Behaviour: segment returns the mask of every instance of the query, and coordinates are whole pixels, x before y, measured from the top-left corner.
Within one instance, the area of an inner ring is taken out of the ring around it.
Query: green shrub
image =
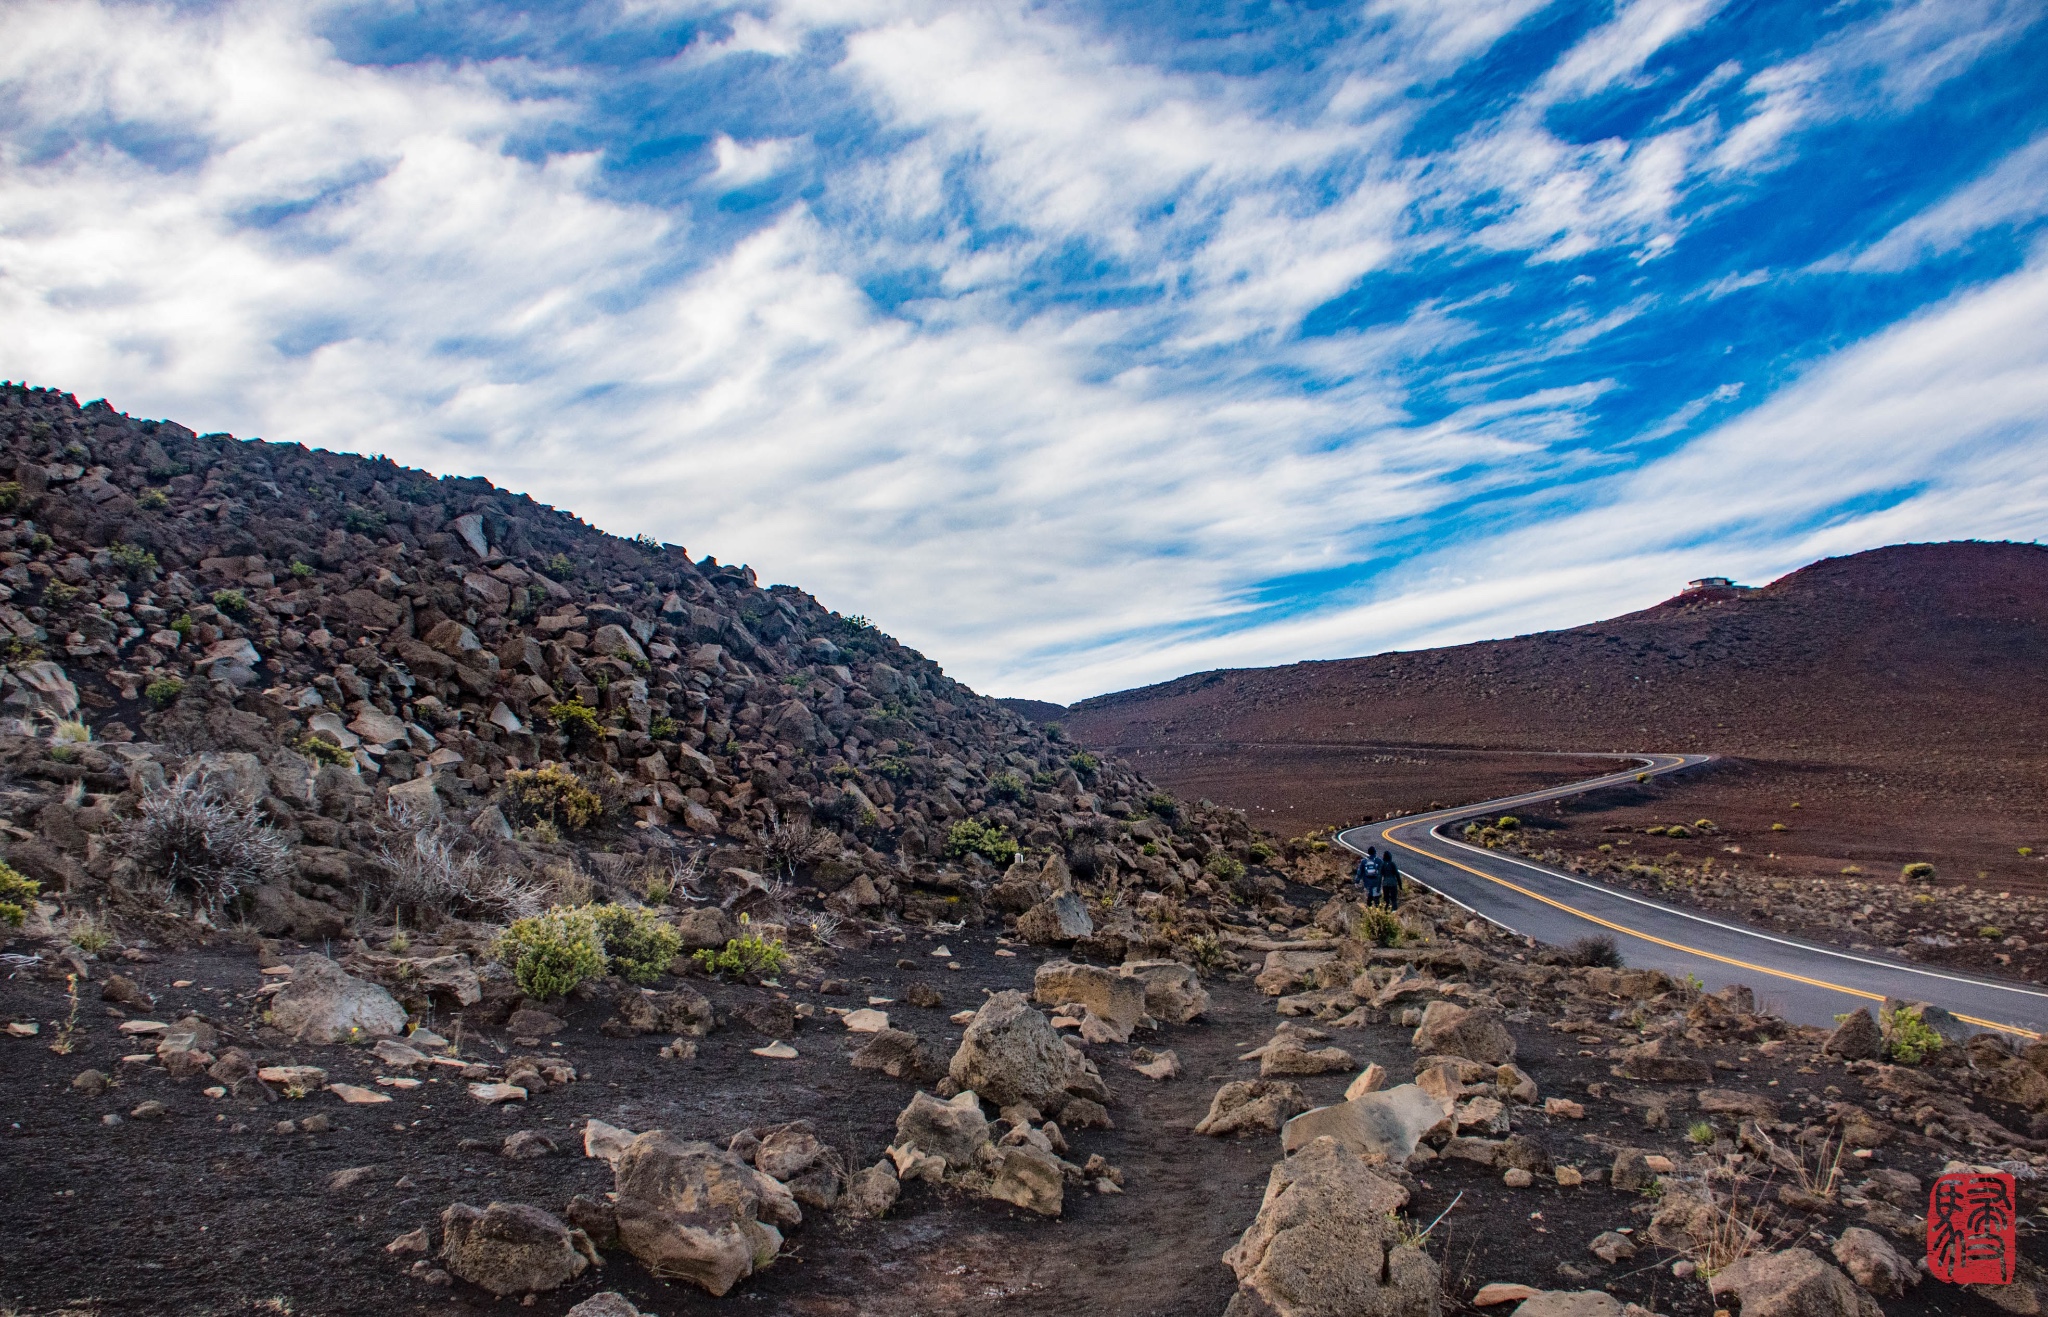
[[[1603,933],[1580,938],[1565,949],[1565,957],[1572,964],[1583,967],[1623,968],[1624,961],[1612,937]]]
[[[1687,1139],[1694,1144],[1703,1146],[1712,1144],[1717,1136],[1713,1125],[1706,1121],[1699,1121],[1691,1124],[1687,1130]]]
[[[1155,792],[1146,798],[1145,806],[1148,811],[1160,817],[1171,820],[1176,819],[1179,814],[1179,803],[1171,796],[1162,792]]]
[[[44,598],[47,603],[61,606],[77,599],[83,592],[80,588],[60,580],[50,580],[44,588]]]
[[[1010,769],[992,775],[988,787],[988,794],[996,799],[1020,802],[1025,799],[1030,790],[1030,783],[1020,774]]]
[[[574,737],[602,738],[606,730],[599,717],[598,711],[580,700],[573,699],[568,701],[551,705],[548,710],[549,716],[559,728]]]
[[[1097,757],[1086,751],[1080,751],[1068,757],[1067,764],[1083,782],[1092,784],[1100,771],[1100,762]]]
[[[1691,830],[1682,825],[1672,825],[1665,830],[1666,835],[1673,838],[1689,838],[1692,834]]]
[[[606,972],[606,957],[596,918],[589,909],[557,906],[541,914],[515,921],[495,942],[494,957],[510,968],[523,993],[540,1000],[559,998],[586,980],[600,977]]]
[[[1772,832],[1780,833],[1789,832],[1791,828],[1781,822],[1775,822],[1769,826]]]
[[[24,876],[7,864],[0,862],[0,921],[17,928],[22,927],[40,889],[40,883]]]
[[[1936,877],[1935,865],[1923,861],[1907,863],[1901,870],[1901,880],[1910,883],[1931,883]]]
[[[1500,831],[1514,831],[1520,827],[1521,821],[1517,816],[1505,815],[1499,818],[1494,826]]]
[[[1276,853],[1271,845],[1262,841],[1252,843],[1248,849],[1248,854],[1252,862],[1258,864],[1267,864],[1273,859]]]
[[[294,560],[291,564],[289,570],[292,577],[299,579],[311,578],[315,571],[314,567],[310,564],[301,560]]]
[[[1021,847],[1000,825],[967,819],[953,824],[947,836],[946,853],[956,858],[977,853],[999,867],[1009,864],[1016,856]]]
[[[24,491],[20,482],[8,481],[0,484],[0,513],[11,513],[20,505]]]
[[[732,976],[754,974],[764,978],[775,978],[788,964],[788,954],[781,942],[748,934],[728,941],[722,950],[701,949],[693,953],[692,960],[708,974]]]
[[[1995,940],[2004,937],[2002,928],[1996,925],[1984,925],[1978,931],[1978,936],[1983,939]]]
[[[653,983],[664,973],[680,951],[681,936],[654,912],[607,904],[592,909],[612,972],[636,984]]]
[[[1382,906],[1370,906],[1363,911],[1354,929],[1354,936],[1379,947],[1395,947],[1401,944],[1406,933],[1394,914]]]
[[[878,776],[895,783],[907,783],[913,778],[913,770],[906,760],[898,756],[890,755],[876,759],[870,766],[872,772]]]
[[[565,554],[557,553],[550,558],[546,566],[546,574],[557,579],[565,579],[576,575],[575,563]]]
[[[603,803],[599,796],[587,787],[573,771],[560,764],[547,764],[535,769],[511,771],[506,775],[505,790],[523,822],[542,821],[575,829],[587,827],[603,815]]]
[[[154,680],[145,687],[144,696],[155,707],[161,709],[176,701],[182,693],[184,686],[180,679],[167,677]]]
[[[222,589],[214,592],[211,597],[212,604],[223,613],[236,618],[246,617],[250,610],[249,602],[244,592],[238,589]]]
[[[661,715],[652,719],[649,729],[650,736],[656,739],[672,739],[677,734],[678,724],[671,716]]]
[[[1925,1022],[1918,1008],[1902,1008],[1892,1012],[1880,1012],[1886,1035],[1884,1048],[1887,1059],[1910,1065],[1917,1065],[1942,1048],[1944,1041],[1938,1032]]]
[[[298,742],[298,750],[319,763],[340,766],[353,763],[355,758],[352,752],[336,742],[317,735],[309,735]]]
[[[1210,854],[1203,866],[1205,872],[1221,880],[1228,882],[1242,878],[1246,872],[1246,865],[1219,850]]]
[[[386,519],[381,513],[371,510],[352,506],[345,509],[342,520],[345,528],[349,531],[369,535],[383,530],[386,524]]]
[[[195,625],[188,613],[180,616],[172,622],[169,629],[180,636],[181,641],[189,642]]]
[[[110,560],[133,577],[157,570],[159,563],[154,554],[141,546],[127,543],[117,543],[110,548]]]

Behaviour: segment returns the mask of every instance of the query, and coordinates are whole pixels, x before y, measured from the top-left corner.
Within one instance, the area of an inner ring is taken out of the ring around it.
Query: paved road
[[[1551,945],[1564,945],[1600,932],[1612,935],[1627,965],[1695,975],[1711,988],[1739,982],[1754,988],[1760,1001],[1796,1023],[1827,1025],[1834,1015],[1868,1005],[1874,1010],[1886,997],[1930,1001],[1977,1025],[2034,1037],[2048,1035],[2048,992],[1797,939],[1669,905],[1513,855],[1484,849],[1440,833],[1442,828],[1653,775],[1682,771],[1711,760],[1707,755],[1619,755],[1629,766],[1604,776],[1496,800],[1348,829],[1337,840],[1360,855],[1368,845],[1391,845],[1406,877],[1502,926]]]

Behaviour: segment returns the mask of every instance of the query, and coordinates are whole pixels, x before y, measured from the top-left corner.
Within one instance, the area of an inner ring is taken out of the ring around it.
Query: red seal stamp
[[[1927,1217],[1927,1260],[1930,1272],[1938,1280],[1956,1284],[2009,1284],[2014,1280],[2016,1263],[2016,1184],[2009,1173],[1958,1172],[1941,1175],[1930,1188]]]

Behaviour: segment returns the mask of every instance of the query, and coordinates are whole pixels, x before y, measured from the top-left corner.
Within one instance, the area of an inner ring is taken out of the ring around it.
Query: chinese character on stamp
[[[1927,1260],[1930,1272],[1938,1280],[1958,1284],[2010,1284],[2014,1279],[2016,1263],[2016,1188],[2013,1176],[2005,1173],[1959,1172],[1941,1175],[1930,1189],[1927,1219]]]

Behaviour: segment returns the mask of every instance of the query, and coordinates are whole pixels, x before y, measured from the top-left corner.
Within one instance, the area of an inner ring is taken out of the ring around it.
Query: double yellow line
[[[1445,864],[1601,927],[1663,947],[1756,973],[1784,979],[1880,1003],[1886,1000],[1886,995],[1748,962],[1666,939],[1615,923],[1510,881],[1482,871],[1393,836],[1396,828],[1418,826],[1435,827],[1433,823],[1411,819],[1399,821],[1383,829],[1379,837],[1390,845],[1396,845],[1436,862]],[[1955,1019],[1986,1029],[2014,1034],[2039,1041],[2044,1035],[2018,1026],[1956,1013]]]

